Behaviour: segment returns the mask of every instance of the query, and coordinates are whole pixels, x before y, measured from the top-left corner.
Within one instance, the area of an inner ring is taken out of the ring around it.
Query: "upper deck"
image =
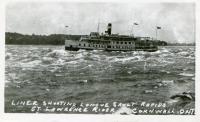
[[[132,41],[136,42],[141,41],[153,41],[153,39],[149,37],[137,37],[124,35],[112,34],[111,35],[101,34],[101,35],[97,32],[91,32],[90,35],[81,37],[79,41],[85,41],[89,42],[92,41]]]

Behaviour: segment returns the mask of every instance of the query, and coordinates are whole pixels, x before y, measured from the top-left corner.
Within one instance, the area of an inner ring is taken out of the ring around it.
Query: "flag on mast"
[[[161,29],[161,27],[157,26],[157,29]]]
[[[139,24],[135,22],[134,25],[138,25]]]

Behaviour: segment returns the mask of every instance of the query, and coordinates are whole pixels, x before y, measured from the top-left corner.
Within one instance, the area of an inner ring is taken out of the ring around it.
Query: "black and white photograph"
[[[65,1],[43,2],[22,2],[8,2],[5,7],[5,44],[4,101],[4,112],[21,114],[24,113],[34,114],[35,113],[49,115],[53,114],[100,115],[175,115],[183,116],[186,115],[195,115],[195,90],[196,82],[195,77],[196,55],[196,42],[195,38],[196,34],[196,13],[195,9],[196,5],[194,2],[161,2],[149,3],[127,2],[63,2]]]

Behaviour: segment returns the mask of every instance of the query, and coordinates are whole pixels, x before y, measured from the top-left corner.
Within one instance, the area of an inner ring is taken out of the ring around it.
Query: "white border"
[[[3,122],[40,122],[44,121],[57,122],[63,122],[61,121],[70,122],[78,121],[85,122],[103,122],[101,121],[108,122],[141,122],[146,121],[159,122],[163,121],[178,122],[195,122],[200,121],[200,103],[199,105],[200,84],[199,79],[200,81],[200,75],[199,71],[200,67],[199,62],[198,64],[200,57],[199,58],[200,44],[199,42],[200,38],[200,29],[199,31],[200,23],[200,1],[196,0],[147,0],[133,0],[103,0],[99,1],[95,0],[62,0],[0,0],[0,55],[2,59],[0,61],[0,121]],[[147,2],[195,2],[196,4],[196,68],[195,87],[196,92],[195,111],[196,115],[130,115],[126,116],[122,115],[90,115],[68,114],[16,114],[8,114],[4,113],[4,82],[5,60],[5,43],[4,45],[5,39],[5,8],[7,3],[10,2],[28,2],[32,1],[37,2],[56,2],[60,1],[69,2],[132,2],[134,5],[134,2],[142,3]]]

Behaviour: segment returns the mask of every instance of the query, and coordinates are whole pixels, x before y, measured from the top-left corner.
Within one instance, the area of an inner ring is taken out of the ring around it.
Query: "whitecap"
[[[42,62],[39,60],[33,60],[35,61],[31,61],[26,63],[21,63],[19,64],[23,67],[35,67],[35,66],[40,64]]]
[[[42,60],[43,63],[47,63],[48,64],[52,63],[53,59],[54,58],[48,57],[43,57]]]
[[[66,60],[61,59],[60,57],[56,62],[55,65],[63,65],[65,61]]]
[[[86,83],[89,81],[87,80],[79,80],[79,82]]]
[[[141,60],[138,56],[136,57],[126,57],[120,58],[122,57],[118,58],[120,57],[115,57],[111,59],[111,62],[122,62],[123,63],[128,62],[134,60],[138,61],[140,59]]]
[[[79,53],[76,55],[74,55],[74,58],[77,59],[82,59],[84,57],[83,53]]]
[[[191,56],[186,57],[189,59],[195,59],[195,57],[190,55]]]
[[[152,93],[154,91],[152,90],[146,90],[143,92],[147,94],[148,93]]]
[[[172,80],[163,80],[162,83],[165,84],[171,84],[175,82]]]
[[[50,92],[49,91],[51,90],[47,88],[46,91]]]
[[[182,56],[189,56],[189,52],[179,52],[178,54]]]
[[[56,68],[54,69],[48,70],[53,73],[54,72],[57,70]]]
[[[83,49],[81,49],[77,51],[78,53],[87,51]],[[94,51],[94,50],[93,49],[93,51]]]
[[[114,114],[128,115],[132,114],[132,110],[131,109],[126,107],[127,106],[123,106],[117,110]]]
[[[160,87],[164,85],[161,83],[156,84],[159,86],[157,87]]]
[[[92,58],[94,60],[100,60],[102,58],[98,55],[93,55]]]
[[[127,71],[128,74],[131,74],[133,72],[131,71]]]
[[[157,50],[157,51],[151,53],[151,54],[156,55],[161,53],[161,50]]]
[[[47,56],[54,57],[62,56],[66,56],[69,55],[67,51],[63,50],[54,50],[51,52],[47,53]]]
[[[165,102],[168,103],[166,104],[172,105],[180,101],[180,99],[171,99]]]
[[[168,49],[164,48],[160,51],[163,53],[168,53],[170,51]]]
[[[55,74],[56,77],[60,77],[64,75],[61,74]]]
[[[169,74],[171,72],[164,70],[160,70],[161,72]]]
[[[157,89],[158,87],[159,86],[154,86],[154,89]]]
[[[194,74],[188,73],[183,72],[183,73],[178,74],[182,76],[187,76],[191,77],[195,75]]]
[[[68,61],[70,62],[66,62],[66,64],[77,64],[79,62],[77,61]]]
[[[165,53],[169,53],[169,50],[164,48],[159,50],[158,50],[154,52],[151,52],[152,55],[156,55]]]
[[[12,54],[10,53],[6,53],[5,59],[7,60],[11,58]]]

